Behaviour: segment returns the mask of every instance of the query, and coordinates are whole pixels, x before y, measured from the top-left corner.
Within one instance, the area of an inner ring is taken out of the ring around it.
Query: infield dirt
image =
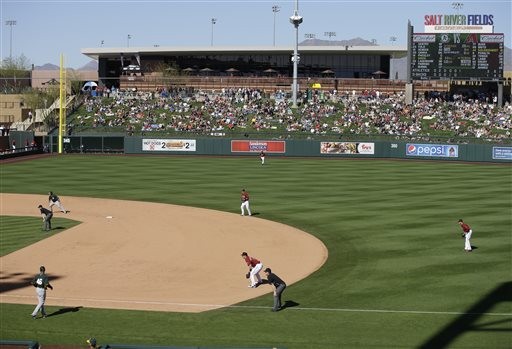
[[[0,258],[0,276],[2,283],[0,302],[7,303],[36,304],[37,300],[33,287],[27,284],[27,280],[37,273],[40,265],[45,266],[55,290],[48,290],[46,304],[55,306],[190,312],[200,312],[232,305],[273,291],[270,285],[262,285],[255,289],[248,288],[248,282],[245,278],[247,267],[240,255],[243,250],[261,260],[264,266],[271,268],[290,285],[306,277],[321,267],[327,258],[327,249],[321,241],[306,232],[256,216],[250,217],[219,211],[157,203],[77,197],[62,197],[63,204],[71,213],[65,214],[54,209],[54,217],[65,217],[82,223],[63,232],[54,224],[52,232],[34,231],[34,234],[48,234],[47,238]],[[38,204],[47,205],[47,195],[22,195],[1,193],[0,198],[0,214],[15,216],[39,216]]]

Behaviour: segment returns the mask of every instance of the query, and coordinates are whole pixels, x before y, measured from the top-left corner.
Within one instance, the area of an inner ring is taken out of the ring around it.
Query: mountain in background
[[[98,62],[94,60],[91,60],[90,62],[79,68],[76,70],[83,71],[97,71],[98,69]]]
[[[34,70],[58,70],[60,69],[59,66],[49,63],[47,63],[41,66],[36,66],[35,65]]]
[[[93,60],[90,61],[90,62],[81,67],[75,70],[81,71],[97,71],[98,69],[98,65],[97,61]],[[59,70],[60,68],[59,66],[51,63],[47,63],[41,66],[36,66],[35,65],[34,70],[48,70],[52,71],[55,70]],[[67,69],[72,69],[74,70],[73,68],[69,68]]]

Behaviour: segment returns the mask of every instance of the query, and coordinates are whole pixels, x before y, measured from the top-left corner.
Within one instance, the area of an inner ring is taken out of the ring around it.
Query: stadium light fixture
[[[276,5],[274,5],[273,7],[272,5],[273,17],[273,45],[274,47],[276,43],[275,39],[276,31],[276,13],[280,11],[280,7]]]
[[[326,31],[328,32],[324,32],[324,36],[330,37],[329,38],[329,42],[331,39],[331,37],[335,37],[336,36],[336,32],[332,31]]]
[[[211,18],[211,46],[213,46],[214,30],[214,25],[216,24],[217,20],[216,18]]]
[[[12,35],[13,25],[14,27],[17,23],[17,21],[15,20],[6,20],[5,23],[6,25],[10,26],[10,43],[9,58],[12,64]]]
[[[460,2],[453,2],[451,5],[453,9],[454,9],[458,12],[457,13],[463,8],[464,4]]]

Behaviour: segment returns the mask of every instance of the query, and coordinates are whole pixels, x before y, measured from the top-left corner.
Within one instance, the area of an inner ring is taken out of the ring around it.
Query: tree
[[[1,70],[3,71],[12,70],[25,71],[30,69],[30,62],[28,58],[22,54],[20,56],[16,57],[7,57],[2,61]]]
[[[25,104],[32,110],[48,108],[58,98],[60,93],[59,86],[52,86],[45,90],[39,90],[31,89],[23,94],[23,100]]]
[[[76,71],[72,69],[68,69],[66,72],[66,83],[68,90],[73,95],[78,95],[80,92],[82,87],[83,79],[79,72]]]
[[[28,59],[22,54],[18,57],[8,57],[3,60],[0,69],[0,77],[2,92],[19,93],[22,89],[30,86],[30,63]]]

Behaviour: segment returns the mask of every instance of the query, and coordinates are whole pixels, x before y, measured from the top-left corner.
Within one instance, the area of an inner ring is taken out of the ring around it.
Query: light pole
[[[216,24],[217,20],[216,18],[211,18],[211,46],[213,46],[214,30],[214,25]]]
[[[398,41],[397,40],[397,37],[395,36],[391,36],[390,39],[389,39],[393,46],[394,42]]]
[[[15,26],[17,22],[15,21],[17,20],[8,20],[4,23],[9,26],[10,26],[10,45],[9,58],[12,64],[12,30],[13,26]]]
[[[101,46],[103,47],[104,43],[104,40],[101,40],[100,45]]]
[[[324,36],[326,36],[330,39],[328,40],[331,41],[331,37],[335,37],[336,36],[336,32],[332,31],[327,31],[329,32],[324,32]]]
[[[305,39],[310,40],[311,38],[311,40],[316,38],[316,34],[311,33],[307,33],[305,34],[304,35]]]
[[[455,9],[457,12],[458,15],[459,11],[460,10],[463,8],[464,4],[460,2],[453,2],[451,5],[453,9]]]
[[[276,13],[280,11],[280,7],[276,5],[274,5],[273,7],[272,5],[273,17],[273,45],[274,47],[276,43],[275,43],[276,25]]]
[[[290,22],[294,25],[295,29],[295,37],[294,54],[292,59],[293,61],[293,78],[292,93],[293,107],[296,108],[297,106],[297,74],[299,57],[298,54],[298,30],[299,26],[303,21],[303,17],[299,16],[298,11],[298,0],[295,0],[295,7],[294,14],[290,18]]]
[[[129,33],[127,36],[127,47],[129,47],[130,40],[132,37]]]

